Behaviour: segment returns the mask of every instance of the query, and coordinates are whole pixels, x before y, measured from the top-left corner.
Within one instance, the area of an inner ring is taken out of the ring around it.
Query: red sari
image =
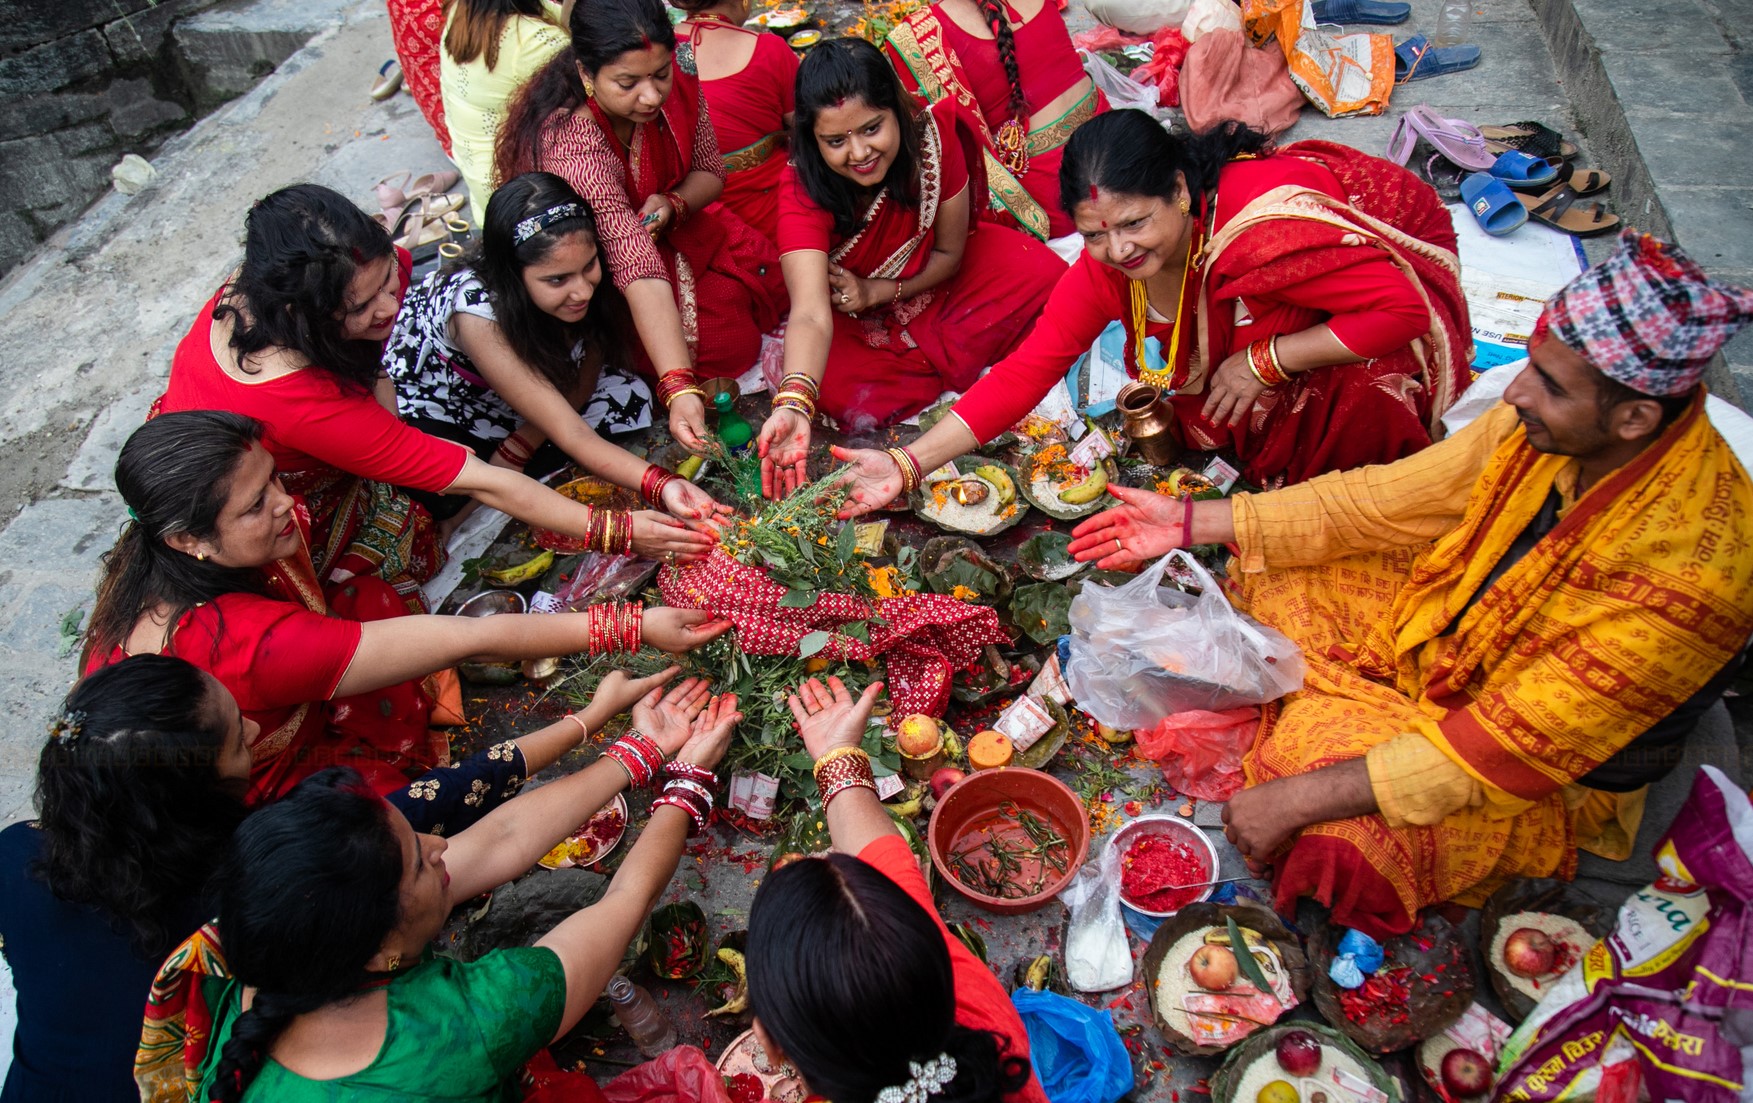
[[[243,382],[230,376],[211,352],[213,311],[224,291],[223,287],[208,303],[174,353],[169,382],[153,413],[208,409],[242,413],[264,423],[263,442],[288,490],[304,499],[312,518],[310,541],[317,579],[329,579],[335,571],[379,576],[395,588],[412,612],[425,612],[419,589],[446,561],[431,515],[397,487],[439,492],[453,484],[470,454],[462,446],[425,434],[401,422],[371,394],[313,366],[258,383]],[[404,293],[412,260],[405,251],[398,250]]]
[[[1177,343],[1172,319],[1148,319],[1141,333],[1177,350],[1175,365],[1147,364],[1146,378],[1172,386],[1183,439],[1198,451],[1233,448],[1246,479],[1265,488],[1300,482],[1318,473],[1393,461],[1429,445],[1441,415],[1470,381],[1471,336],[1449,215],[1430,187],[1400,167],[1331,142],[1296,142],[1273,156],[1231,162],[1220,173],[1212,238],[1202,246],[1203,264],[1187,283],[1180,309],[1184,335]],[[955,409],[979,439],[987,441],[1019,420],[1114,319],[1127,323],[1127,372],[1138,378],[1128,278],[1085,253],[1056,289],[1052,306],[1020,350],[981,380]],[[1339,341],[1364,360],[1296,373],[1288,384],[1266,391],[1236,428],[1214,425],[1201,416],[1209,374],[1228,357],[1259,339],[1301,331],[1324,321]]]
[[[1066,267],[1056,254],[1034,238],[1008,227],[978,220],[987,210],[985,179],[968,173],[969,159],[978,164],[980,140],[953,102],[943,101],[920,115],[920,203],[908,208],[883,191],[871,205],[858,232],[843,240],[834,231],[832,216],[810,199],[793,170],[787,169],[781,192],[780,248],[782,252],[814,250],[863,278],[908,279],[923,270],[934,247],[936,220],[942,204],[966,189],[973,218],[958,274],[940,285],[853,318],[837,311],[820,398],[822,409],[851,430],[885,425],[920,411],[946,390],[966,390],[985,367],[1008,354],[1021,342]]]
[[[1011,85],[995,41],[969,34],[935,4],[905,18],[892,31],[883,45],[904,85],[932,102],[951,97],[974,118],[982,138],[987,182],[1002,224],[1016,226],[1044,239],[1075,233],[1075,225],[1060,204],[1058,175],[1065,144],[1078,126],[1110,108],[1106,97],[1092,83],[1083,97],[1055,118],[1029,118],[1025,155],[1006,164],[995,148],[994,136],[1010,118]],[[1027,105],[1046,105],[1088,79],[1057,5],[1049,0],[1035,17],[1022,23],[1011,17],[1018,73]]]
[[[721,155],[726,180],[720,201],[771,242],[777,238],[778,186],[789,155],[785,117],[794,110],[795,77],[800,61],[781,36],[718,23],[692,25],[687,20],[678,26],[679,52],[694,49],[703,25],[728,29],[717,33],[746,35],[754,38],[754,51],[745,68],[729,76],[700,80]]]
[[[432,128],[447,156],[451,153],[451,140],[445,120],[440,84],[440,52],[445,19],[445,4],[440,0],[387,0],[393,46],[403,72],[403,83]],[[484,212],[478,212],[475,217],[480,218]]]
[[[294,512],[304,542],[298,554],[268,565],[266,594],[230,593],[191,609],[178,621],[162,654],[186,660],[209,673],[234,695],[243,714],[261,726],[253,752],[249,800],[253,805],[283,796],[300,780],[328,766],[347,765],[359,770],[378,793],[391,793],[408,785],[404,771],[421,772],[448,761],[448,741],[429,727],[431,705],[418,679],[341,699],[333,696],[360,646],[362,622],[407,614],[392,588],[366,575],[333,587],[334,608],[326,600],[309,557],[309,514],[301,507]],[[129,657],[119,645],[107,654],[89,656],[86,674]]]
[[[677,188],[692,170],[723,176],[724,168],[699,84],[678,55],[672,91],[654,122],[635,126],[630,145],[623,146],[594,98],[578,111],[558,113],[547,123],[533,163],[519,168],[551,171],[565,178],[592,206],[611,276],[622,291],[638,279],[662,279],[672,287],[695,371],[704,378],[739,376],[758,361],[761,335],[777,325],[789,306],[773,245],[722,203],[710,203],[654,242],[640,221],[639,210],[650,197]],[[647,375],[653,368],[640,350]]]

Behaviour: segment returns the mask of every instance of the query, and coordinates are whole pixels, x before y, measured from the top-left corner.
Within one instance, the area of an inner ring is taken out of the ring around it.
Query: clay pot
[[[1125,432],[1137,454],[1148,463],[1157,466],[1167,466],[1175,462],[1183,450],[1174,409],[1162,389],[1152,384],[1135,381],[1124,386],[1116,397],[1116,404],[1123,417]]]

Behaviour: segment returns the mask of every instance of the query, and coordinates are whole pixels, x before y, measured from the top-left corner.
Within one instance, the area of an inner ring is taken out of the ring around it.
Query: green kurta
[[[563,967],[554,951],[533,947],[493,951],[472,964],[434,957],[396,977],[387,987],[388,1021],[383,1045],[373,1063],[355,1074],[331,1080],[309,1080],[268,1059],[244,1095],[247,1101],[347,1103],[404,1100],[476,1101],[494,1103],[519,1099],[516,1071],[555,1036],[563,1013],[565,990]],[[215,1005],[215,1021],[208,1061],[202,1072],[202,1099],[211,1098],[215,1071],[240,1010],[241,984],[231,981]]]

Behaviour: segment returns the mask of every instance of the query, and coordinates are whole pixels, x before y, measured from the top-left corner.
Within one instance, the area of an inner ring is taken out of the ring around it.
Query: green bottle
[[[753,431],[748,421],[734,410],[732,395],[728,392],[720,392],[713,401],[718,414],[717,436],[732,454],[743,452],[747,449],[753,436]]]

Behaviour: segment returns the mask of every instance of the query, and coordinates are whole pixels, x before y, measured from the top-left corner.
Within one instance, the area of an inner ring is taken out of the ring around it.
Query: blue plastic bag
[[[1336,956],[1329,968],[1329,976],[1340,988],[1353,989],[1361,987],[1366,976],[1372,975],[1380,969],[1384,961],[1384,948],[1373,939],[1358,930],[1347,929],[1339,942]]]
[[[1113,1103],[1133,1088],[1133,1067],[1108,1010],[1093,1008],[1073,999],[1050,992],[1020,987],[1011,996],[1027,1031],[1033,1068],[1050,1103]]]

